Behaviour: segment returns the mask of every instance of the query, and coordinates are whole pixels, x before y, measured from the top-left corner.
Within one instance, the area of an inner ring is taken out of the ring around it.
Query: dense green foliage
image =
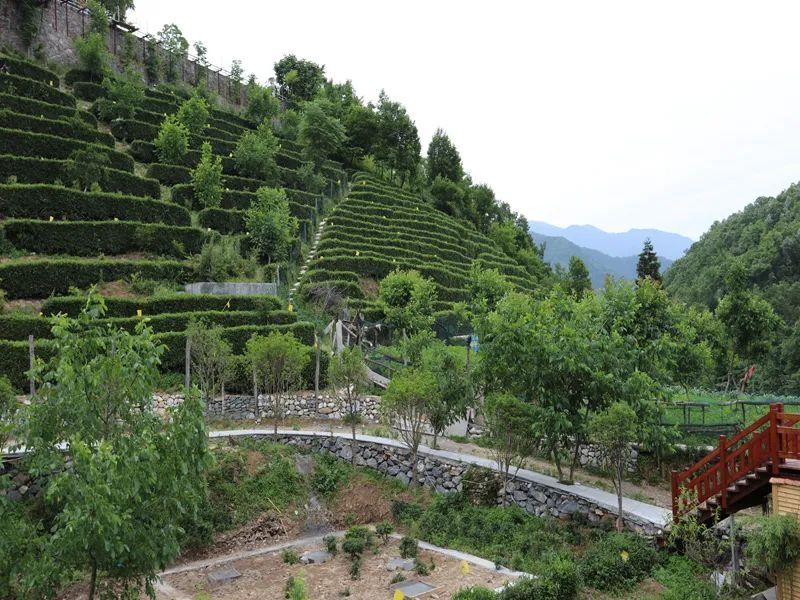
[[[800,393],[800,266],[800,242],[796,233],[800,227],[800,186],[793,185],[774,197],[761,197],[740,211],[713,225],[665,275],[665,285],[672,294],[686,301],[715,308],[726,293],[726,277],[739,264],[743,270],[743,287],[766,299],[783,321],[768,355],[759,361],[753,384],[759,389],[785,393]],[[769,343],[767,339],[762,338],[760,342]]]

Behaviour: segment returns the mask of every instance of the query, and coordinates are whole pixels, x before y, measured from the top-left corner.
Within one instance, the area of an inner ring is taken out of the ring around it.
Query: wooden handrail
[[[723,435],[719,437],[719,446],[689,468],[679,472],[673,471],[671,480],[673,513],[676,518],[680,516],[679,496],[684,489],[696,494],[695,503],[700,504],[713,497],[720,495],[720,506],[725,511],[728,507],[727,488],[746,475],[754,472],[759,468],[770,465],[772,474],[778,474],[782,462],[789,458],[800,458],[800,428],[796,427],[800,422],[800,414],[784,414],[782,404],[776,403],[770,406],[770,411],[730,439]]]

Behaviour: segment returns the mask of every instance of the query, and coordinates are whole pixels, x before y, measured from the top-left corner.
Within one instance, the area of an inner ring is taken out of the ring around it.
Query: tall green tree
[[[412,474],[410,482],[412,487],[416,487],[417,481],[418,451],[426,431],[428,420],[428,399],[434,396],[437,392],[437,385],[434,377],[430,372],[423,369],[414,369],[408,368],[393,377],[382,399],[381,410],[390,423],[398,428],[400,438],[412,453]]]
[[[469,308],[474,315],[484,315],[494,310],[501,299],[514,288],[508,281],[496,268],[484,268],[478,260],[472,264],[467,284]]]
[[[199,142],[206,134],[210,113],[209,107],[207,101],[196,92],[192,97],[184,101],[179,108],[177,114],[177,120],[186,127],[195,142]]]
[[[428,400],[428,421],[433,434],[433,447],[436,448],[439,436],[443,434],[446,428],[465,416],[470,389],[467,373],[464,364],[453,355],[442,342],[437,340],[430,343],[421,353],[421,367],[431,373],[436,381],[437,393]]]
[[[442,129],[437,129],[429,143],[427,155],[427,174],[429,183],[433,183],[437,176],[455,182],[459,182],[463,179],[464,175],[461,158],[456,148],[447,135]]]
[[[469,197],[461,184],[454,182],[437,174],[430,187],[430,194],[433,200],[433,206],[437,209],[452,216],[469,220],[471,216],[472,211],[469,205]]]
[[[204,141],[201,148],[201,158],[197,165],[191,172],[191,180],[195,196],[205,208],[219,207],[222,199],[223,191],[223,169],[221,156],[213,156],[210,142]]]
[[[261,123],[266,120],[270,120],[278,114],[280,110],[280,102],[275,96],[272,88],[262,86],[253,80],[247,84],[246,92],[248,101],[245,111],[246,117],[255,122]]]
[[[297,58],[294,54],[285,56],[274,64],[275,79],[278,85],[279,96],[284,99],[290,108],[296,107],[302,102],[312,100],[325,82],[324,67],[308,60]]]
[[[335,115],[332,103],[324,98],[320,98],[304,104],[298,134],[298,140],[303,146],[303,151],[306,158],[314,163],[318,170],[326,160],[334,156],[340,156],[346,139],[345,128]]]
[[[661,282],[662,278],[660,271],[660,262],[651,241],[648,237],[644,242],[642,251],[639,255],[637,265],[637,280],[649,278],[654,281]]]
[[[618,531],[623,531],[623,479],[627,471],[632,452],[631,444],[635,441],[637,416],[636,412],[626,404],[622,402],[615,402],[603,411],[592,417],[589,426],[590,439],[600,451],[601,463],[610,472],[615,490],[617,494],[618,506],[616,525]]]
[[[390,100],[385,91],[381,91],[378,104],[378,129],[379,135],[378,142],[375,152],[376,158],[388,166],[393,176],[398,174],[401,186],[415,173],[420,160],[421,147],[417,128],[405,109],[400,103]]]
[[[341,353],[334,355],[329,364],[329,380],[336,391],[343,405],[344,413],[343,421],[351,426],[352,442],[352,453],[351,462],[355,465],[356,447],[356,426],[361,422],[360,403],[362,394],[368,382],[366,365],[363,354],[359,347],[344,348]]]
[[[530,404],[508,393],[494,393],[487,396],[483,411],[486,425],[486,433],[491,443],[490,452],[503,476],[503,506],[506,505],[506,488],[511,475],[511,469],[514,468],[514,475],[522,467],[524,460],[532,454],[535,447],[535,438],[533,434],[533,426],[535,415],[533,408]]]
[[[39,384],[35,402],[30,406],[28,429],[24,442],[29,452],[32,475],[49,473],[43,498],[55,515],[37,569],[25,576],[33,588],[50,595],[53,581],[62,580],[65,573],[89,572],[89,600],[99,593],[104,597],[112,590],[133,596],[143,592],[154,599],[156,574],[178,555],[182,518],[192,518],[205,492],[204,472],[209,459],[202,407],[197,394],[189,394],[166,422],[154,411],[153,398],[163,346],[157,343],[144,319],[131,333],[100,321],[106,312],[102,299],[92,294],[78,318],[54,317],[52,332],[56,351],[51,361],[38,363],[33,372]],[[71,458],[71,468],[63,468],[65,455]]]
[[[175,82],[178,78],[178,67],[182,61],[186,58],[189,47],[189,42],[183,35],[179,27],[174,23],[164,25],[157,35],[158,42],[164,52],[163,63],[162,63],[164,79],[168,82]]]
[[[765,357],[770,349],[772,337],[781,325],[781,320],[767,301],[748,288],[746,275],[743,265],[734,261],[728,272],[725,282],[726,293],[717,307],[715,314],[725,327],[729,340],[728,388],[735,384],[735,370],[738,362],[755,362]]]
[[[190,366],[193,377],[197,380],[205,402],[207,403],[223,390],[230,371],[232,352],[230,345],[223,337],[223,328],[218,325],[211,325],[199,320],[192,320],[186,331],[186,337],[190,347]]]
[[[588,269],[583,261],[578,256],[571,256],[565,282],[567,290],[577,298],[580,299],[584,294],[589,293],[592,289],[592,283]]]
[[[268,185],[277,185],[279,171],[275,158],[280,149],[280,143],[275,136],[269,123],[265,121],[258,126],[257,130],[245,132],[239,140],[233,153],[233,159],[238,173],[243,176],[261,180]]]
[[[389,274],[380,282],[379,299],[384,309],[387,323],[402,331],[404,337],[430,328],[433,323],[433,304],[436,300],[437,294],[435,283],[414,270],[407,271],[395,270]]]
[[[286,398],[292,392],[298,389],[302,383],[302,373],[310,358],[305,346],[290,333],[273,332],[265,336],[255,336],[246,343],[246,354],[254,375],[254,379],[259,383],[260,389],[271,397],[273,406],[274,433],[277,434],[278,422],[282,420]]]
[[[269,264],[282,261],[287,259],[292,244],[296,238],[298,227],[298,222],[296,218],[291,216],[287,197],[284,188],[274,188],[262,187],[257,190],[255,199],[245,214],[245,219],[247,230],[260,258]]]

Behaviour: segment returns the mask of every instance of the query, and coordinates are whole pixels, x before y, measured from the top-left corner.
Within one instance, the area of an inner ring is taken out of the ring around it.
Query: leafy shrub
[[[290,576],[287,581],[285,589],[285,598],[288,600],[307,600],[305,584],[302,574],[295,576]]]
[[[338,539],[334,536],[331,535],[323,537],[323,543],[327,552],[332,556],[335,556],[338,552]]]
[[[277,115],[280,109],[280,102],[273,94],[272,89],[255,84],[247,86],[247,95],[248,101],[245,113],[246,117],[251,120],[260,123]]]
[[[464,475],[462,481],[462,489],[465,496],[469,503],[478,506],[495,506],[497,503],[497,496],[500,490],[502,483],[501,478],[492,470],[470,465]]]
[[[382,521],[376,525],[375,529],[377,534],[382,540],[384,544],[386,544],[391,534],[393,533],[394,529],[393,525],[387,521]]]
[[[795,515],[771,515],[758,520],[757,525],[754,529],[748,532],[746,548],[748,558],[752,563],[762,565],[772,572],[780,572],[792,566],[800,557],[800,523]]]
[[[426,576],[430,574],[434,569],[435,565],[432,561],[429,565],[415,558],[414,563],[414,571],[417,575],[422,576]]]
[[[584,582],[591,587],[601,591],[623,592],[631,589],[649,574],[656,560],[656,551],[648,542],[641,537],[631,533],[614,533],[608,535],[591,545],[582,557],[580,569]]]
[[[10,381],[5,376],[0,376],[0,449],[4,449],[13,432],[16,425],[17,414],[22,406],[20,402],[16,399],[16,394]]]
[[[408,502],[401,500],[393,500],[391,507],[393,517],[399,522],[406,525],[410,525],[421,517],[425,510],[418,504],[413,502]]]
[[[186,127],[173,116],[170,116],[165,119],[161,126],[157,137],[155,141],[156,152],[161,162],[169,164],[182,164],[185,159],[189,149],[189,133]]]
[[[418,541],[414,538],[406,536],[401,539],[399,546],[399,549],[401,557],[406,559],[411,558],[416,558],[418,554]]]
[[[243,134],[236,146],[233,157],[238,173],[244,176],[262,180],[271,185],[275,185],[278,181],[278,171],[275,156],[280,148],[279,143],[268,126],[261,124],[256,131],[248,131]]]
[[[361,538],[345,538],[342,544],[342,549],[345,553],[349,554],[354,561],[363,554],[365,547],[365,541]]]
[[[242,257],[238,240],[216,235],[208,240],[202,247],[195,271],[199,280],[214,281],[227,281],[243,277],[252,277],[256,268],[252,262]]]
[[[285,564],[293,565],[299,563],[299,557],[295,548],[287,548],[282,551],[282,559]]]
[[[192,171],[191,176],[195,196],[204,207],[218,207],[221,201],[223,192],[222,181],[222,163],[220,157],[213,157],[211,147],[208,142],[204,142],[201,151],[201,158],[196,168]]]
[[[312,481],[312,488],[318,493],[324,497],[330,497],[338,490],[340,486],[346,479],[349,473],[349,469],[346,464],[329,454],[320,454],[315,456],[315,466]]]
[[[245,219],[248,233],[261,258],[268,262],[278,262],[288,258],[288,252],[297,233],[298,227],[298,221],[289,211],[288,200],[284,191],[280,189],[262,187],[256,193],[256,200],[247,211]]]
[[[93,102],[103,97],[105,93],[104,88],[99,84],[91,82],[78,82],[73,85],[73,93],[76,98],[89,102]]]
[[[85,191],[89,190],[94,185],[98,185],[102,188],[106,183],[107,177],[107,170],[110,162],[107,154],[100,152],[94,148],[90,148],[77,149],[71,153],[64,172],[68,182],[72,183],[76,187]]]
[[[191,222],[191,217],[187,210],[176,205],[151,199],[98,192],[85,192],[58,186],[39,184],[33,185],[12,184],[0,186],[0,212],[6,218],[27,218],[48,220],[57,214],[61,219],[74,220],[95,221],[111,220],[149,222],[188,226]]]
[[[135,72],[127,70],[121,78],[104,78],[102,85],[105,91],[104,97],[98,100],[97,109],[100,117],[107,122],[119,118],[129,119],[133,118],[137,108],[144,99],[144,90]]]
[[[157,137],[160,130],[159,126],[146,123],[130,118],[119,118],[110,122],[110,126],[111,132],[116,139],[131,142],[139,140],[153,140]],[[149,156],[142,158],[152,158]]]
[[[401,573],[396,573],[392,578],[390,581],[390,585],[394,585],[395,584],[400,583],[406,580],[405,576]]]
[[[179,108],[176,117],[178,122],[185,126],[190,135],[197,136],[204,136],[210,115],[208,104],[201,96],[196,94],[182,103]]]

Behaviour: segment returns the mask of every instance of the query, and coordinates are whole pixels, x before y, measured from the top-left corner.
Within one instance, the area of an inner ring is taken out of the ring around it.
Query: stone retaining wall
[[[259,395],[257,402],[252,395],[226,395],[224,399],[218,398],[208,403],[206,410],[206,417],[240,420],[265,418],[273,416],[273,401],[271,395]],[[300,392],[287,397],[283,407],[284,417],[297,417],[319,419],[341,419],[346,409],[340,399],[332,394],[321,393],[316,400],[313,392]],[[364,421],[375,422],[379,421],[380,403],[380,396],[363,396],[358,410]],[[183,394],[170,394],[156,393],[155,398],[157,409],[162,411],[169,407],[180,404],[183,400]]]
[[[464,476],[471,465],[466,462],[447,459],[420,451],[415,473],[411,452],[406,448],[385,444],[358,440],[355,445],[355,464],[374,469],[408,484],[414,475],[419,483],[441,493],[461,490]],[[587,499],[579,493],[573,493],[517,477],[508,483],[505,492],[505,498],[508,505],[516,504],[531,514],[567,519],[579,514],[592,523],[603,521],[611,523],[616,519],[616,511],[610,507],[600,505]],[[267,434],[256,434],[252,437],[267,437],[280,443],[301,446],[317,451],[329,452],[338,458],[350,462],[353,456],[353,442],[345,437],[337,436],[316,436],[302,433],[290,434],[279,432],[277,437]],[[628,529],[647,536],[656,536],[664,525],[625,514],[624,522]],[[502,505],[503,494],[502,489],[496,501]]]

